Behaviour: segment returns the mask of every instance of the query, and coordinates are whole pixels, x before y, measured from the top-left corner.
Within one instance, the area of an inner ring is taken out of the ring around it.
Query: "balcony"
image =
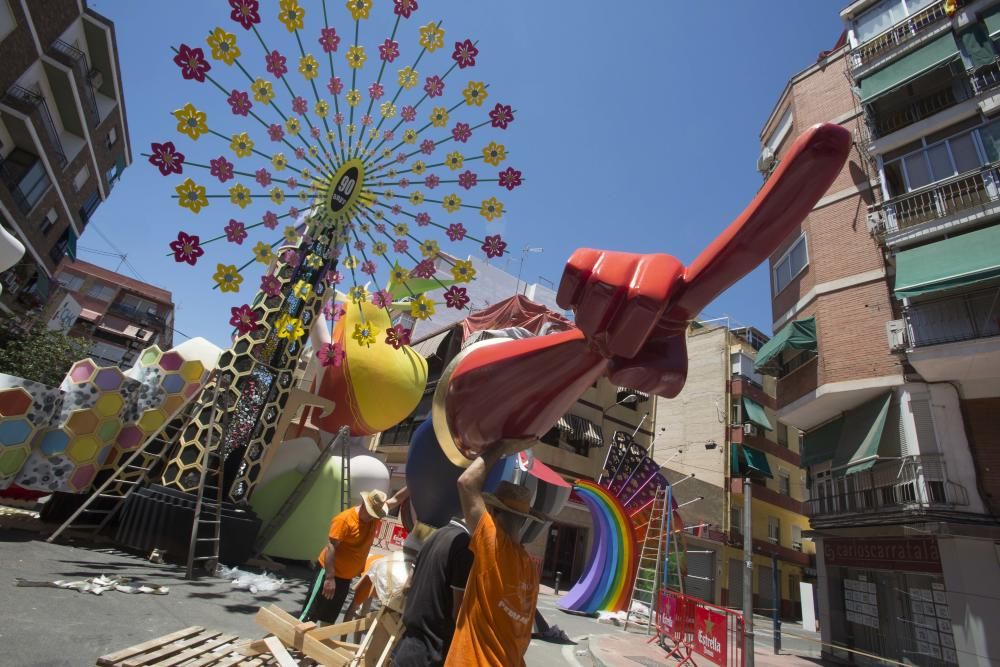
[[[886,31],[868,39],[851,52],[850,59],[851,70],[855,70],[871,63],[877,59],[890,53],[903,45],[911,43],[919,37],[926,34],[933,28],[944,23],[947,19],[944,0],[941,0],[896,24]]]
[[[911,348],[1000,336],[1000,310],[997,306],[1000,301],[1000,287],[996,286],[954,296],[949,296],[910,304],[904,311],[908,340]]]
[[[842,477],[813,482],[811,493],[816,496],[805,502],[806,512],[815,526],[859,523],[859,515],[883,515],[889,513],[923,513],[935,511],[959,511],[969,505],[968,493],[964,486],[947,479],[942,455],[938,453],[903,457],[901,461],[892,460],[879,463],[872,469]]]
[[[121,316],[133,322],[149,326],[157,329],[161,331],[166,328],[166,322],[164,318],[154,313],[141,311],[135,308],[119,303],[112,303],[107,312]]]
[[[973,90],[966,75],[951,72],[948,67],[940,67],[937,72],[927,76],[927,81],[920,80],[911,85],[917,89],[911,96],[905,90],[892,93],[866,106],[865,116],[872,139],[879,139],[945,110],[973,97]]]
[[[96,127],[101,120],[94,88],[91,79],[91,69],[84,52],[61,40],[56,39],[52,44],[51,49],[52,57],[64,65],[70,67],[78,89],[86,115],[91,127]]]
[[[39,157],[20,149],[14,149],[7,158],[0,161],[0,181],[9,191],[21,213],[27,215],[50,188],[51,182]]]
[[[42,136],[43,143],[47,141],[49,149],[58,165],[63,168],[68,164],[68,160],[63,145],[44,98],[40,94],[17,85],[13,85],[6,93],[3,98],[4,103],[32,117]]]

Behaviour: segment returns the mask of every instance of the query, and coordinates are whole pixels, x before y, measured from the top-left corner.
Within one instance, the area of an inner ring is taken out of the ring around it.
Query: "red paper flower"
[[[416,111],[414,107],[409,105],[405,105],[400,111],[400,115],[403,121],[407,122],[411,122],[415,120],[416,116]]]
[[[397,42],[387,38],[382,45],[379,46],[380,59],[386,62],[392,63],[399,55],[399,46]]]
[[[507,247],[507,243],[502,240],[501,236],[498,234],[491,236],[486,236],[481,248],[485,253],[488,258],[499,257],[503,255]]]
[[[231,308],[231,318],[229,323],[236,328],[241,335],[249,333],[258,328],[258,315],[253,311],[249,305],[243,303],[243,305]]]
[[[346,309],[341,305],[332,300],[325,303],[323,307],[322,311],[327,320],[335,322],[337,321],[346,314]]]
[[[170,141],[162,143],[151,143],[151,154],[149,158],[149,162],[158,168],[158,169],[163,176],[167,176],[172,173],[181,174],[183,169],[184,155],[176,150],[174,143]]]
[[[343,89],[343,85],[342,80],[338,77],[330,77],[327,87],[331,94],[337,95],[341,93]]]
[[[429,139],[426,139],[420,143],[420,150],[423,154],[428,155],[432,154],[435,148],[435,142]]]
[[[322,47],[324,52],[328,53],[337,51],[341,38],[337,34],[335,28],[325,27],[321,29],[321,35],[319,39],[319,42]]]
[[[399,164],[404,164],[408,158],[407,153],[401,152],[397,154],[395,161]],[[386,141],[391,141],[390,139]]]
[[[259,6],[258,0],[229,0],[229,4],[232,8],[231,19],[241,24],[245,30],[250,30],[255,24],[260,23]]]
[[[476,65],[476,57],[479,53],[478,49],[471,40],[467,39],[462,42],[455,42],[455,49],[452,55],[453,60],[457,63],[460,69]]]
[[[507,129],[508,125],[514,120],[514,116],[513,111],[510,105],[505,105],[497,103],[493,110],[489,112],[491,123],[494,128]]]
[[[426,78],[424,88],[425,93],[431,98],[443,95],[444,89],[444,82],[439,76],[435,75]]]
[[[499,173],[499,185],[506,188],[511,191],[522,184],[522,172],[509,167]]]
[[[284,130],[280,124],[275,123],[270,125],[269,125],[267,129],[270,140],[277,142],[281,141],[284,137]]]
[[[339,343],[323,343],[317,351],[317,358],[323,366],[331,366],[340,367],[346,356],[346,351]]]
[[[394,349],[399,349],[405,345],[409,345],[410,341],[411,331],[405,328],[400,324],[397,324],[392,327],[387,329],[386,334],[386,342],[391,345]]]
[[[178,54],[172,60],[180,67],[183,78],[187,80],[195,80],[199,82],[205,82],[205,75],[211,68],[210,63],[205,59],[204,52],[200,47],[192,48],[182,43],[178,50]]]
[[[478,175],[470,170],[467,170],[459,175],[459,185],[465,189],[468,190],[477,185],[478,179]]]
[[[374,100],[379,100],[384,94],[384,87],[381,83],[376,82],[369,86],[368,91],[370,97]]]
[[[458,122],[452,130],[452,135],[455,141],[463,143],[467,142],[472,133],[471,128],[468,123]]]
[[[451,241],[459,241],[463,240],[467,232],[466,228],[460,223],[450,224],[446,232],[446,234]]]
[[[415,266],[411,271],[411,276],[421,278],[432,278],[436,272],[436,268],[433,261],[429,259],[424,259]]]
[[[298,186],[297,180],[293,177],[288,177],[286,180],[286,184],[287,188],[292,189],[296,189]]]
[[[263,187],[266,187],[271,184],[272,180],[271,174],[264,168],[258,169],[255,174],[255,179],[257,183]]]
[[[220,182],[225,182],[233,178],[234,165],[223,156],[220,155],[218,158],[210,160],[210,174],[218,178]]]
[[[405,239],[398,239],[394,241],[393,246],[394,251],[398,253],[407,253],[409,249],[408,241]]]
[[[282,288],[280,281],[273,274],[265,274],[261,279],[260,290],[266,295],[270,297],[280,296]]]
[[[435,174],[429,174],[424,181],[425,186],[429,189],[433,189],[437,187],[440,183],[440,177]]]
[[[451,308],[460,309],[464,308],[470,301],[466,288],[453,285],[443,292],[443,294],[447,307]]]
[[[416,0],[394,0],[394,13],[403,18],[409,18],[413,12],[417,10],[418,6]]]
[[[281,256],[282,260],[292,268],[296,268],[300,265],[301,259],[298,253],[293,249],[288,249],[283,252]]]
[[[334,270],[329,270],[326,274],[324,279],[328,286],[335,286],[340,283],[343,279],[343,275],[338,271]]]
[[[304,115],[308,109],[308,103],[306,99],[300,96],[297,96],[293,98],[291,105],[294,112],[300,115]]]
[[[374,262],[370,260],[365,260],[360,266],[360,272],[369,275],[374,275],[376,271],[376,266]]]
[[[295,149],[294,153],[295,153],[297,159],[304,160],[305,158],[305,149],[301,147]]]
[[[196,264],[198,258],[204,254],[204,250],[200,246],[200,237],[197,235],[189,235],[182,231],[179,232],[176,240],[171,242],[169,245],[174,254],[175,261],[179,263],[187,263],[193,266]]]
[[[234,89],[231,92],[227,100],[234,115],[247,116],[252,107],[252,103],[247,92],[245,92]]]
[[[392,296],[387,290],[379,290],[371,295],[371,301],[373,305],[379,308],[387,308],[391,306],[392,302]]]
[[[245,229],[245,224],[234,219],[231,219],[224,229],[226,235],[227,241],[241,245],[248,235]]]
[[[276,78],[280,78],[289,71],[286,65],[287,58],[275,50],[265,56],[266,66],[266,70]]]

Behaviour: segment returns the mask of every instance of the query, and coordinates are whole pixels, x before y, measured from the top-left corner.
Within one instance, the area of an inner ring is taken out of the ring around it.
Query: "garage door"
[[[731,608],[742,609],[743,599],[742,593],[743,589],[743,561],[738,559],[729,559],[729,583],[728,587],[727,606]]]
[[[715,603],[714,595],[715,589],[715,573],[716,553],[712,551],[693,553],[689,551],[686,555],[687,565],[687,576],[685,582],[685,593],[711,603]]]

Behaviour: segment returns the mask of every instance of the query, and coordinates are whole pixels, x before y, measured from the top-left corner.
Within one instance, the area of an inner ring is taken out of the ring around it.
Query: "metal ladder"
[[[220,392],[224,400],[228,393],[228,374],[221,374],[216,380],[212,398],[212,408],[205,444],[205,458],[201,467],[192,524],[186,568],[186,579],[194,579],[196,564],[201,563],[207,572],[211,573],[219,561],[221,535],[222,509],[224,498],[224,460],[220,452],[220,445],[223,439],[216,436],[217,416],[220,412],[219,407]],[[211,475],[212,482],[208,483]]]
[[[340,432],[345,435],[341,441],[341,492],[340,511],[344,511],[352,505],[351,475],[350,454],[350,433],[343,427]]]
[[[657,593],[661,585],[661,565],[665,559],[664,544],[668,537],[669,523],[667,506],[668,500],[668,487],[662,486],[657,490],[653,500],[649,520],[646,525],[643,545],[638,564],[624,628],[627,631],[633,612],[633,603],[638,601],[647,606],[650,611],[646,626],[647,635],[652,625]],[[641,584],[649,585],[649,592],[642,588]],[[644,595],[650,595],[649,600],[644,599]]]

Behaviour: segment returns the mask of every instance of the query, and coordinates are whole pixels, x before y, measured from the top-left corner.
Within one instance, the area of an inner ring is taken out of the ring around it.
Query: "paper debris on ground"
[[[137,586],[128,584],[129,578],[102,575],[88,579],[73,581],[64,580],[46,581],[34,581],[18,578],[14,581],[17,587],[45,587],[67,589],[99,595],[111,590],[127,594],[144,594],[165,595],[170,591],[168,586],[157,586],[153,587],[142,585]]]

